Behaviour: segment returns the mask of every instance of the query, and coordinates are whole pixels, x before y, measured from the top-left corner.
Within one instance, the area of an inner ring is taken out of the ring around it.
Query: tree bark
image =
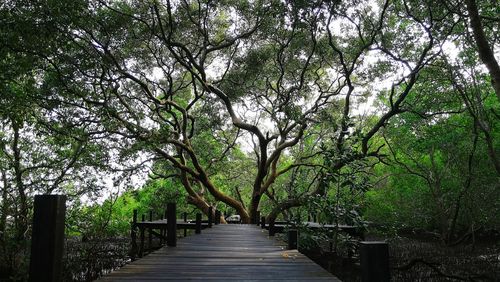
[[[242,222],[245,223],[249,223],[250,221],[250,217],[248,213],[242,204],[238,201],[231,197],[226,195],[218,190],[216,188],[213,184],[209,179],[207,175],[203,174],[202,174],[200,179],[202,183],[209,191],[215,198],[227,204],[236,209],[239,214],[240,214]]]
[[[6,228],[6,221],[8,210],[8,185],[6,173],[3,169],[2,171],[2,180],[3,184],[2,191],[1,205],[0,224],[0,242],[3,241]]]
[[[14,137],[12,145],[12,149],[14,157],[13,167],[15,175],[15,181],[19,197],[20,208],[18,216],[18,221],[16,233],[16,239],[20,241],[24,241],[26,232],[28,227],[28,208],[26,192],[22,178],[23,170],[22,172],[21,155],[21,150],[19,146],[20,132],[20,126],[16,120],[13,118],[11,118]]]
[[[283,212],[283,211],[291,208],[296,207],[302,206],[305,202],[305,198],[293,198],[295,199],[290,199],[277,205],[273,209],[269,214],[266,219],[266,222],[274,222],[278,215]]]
[[[477,47],[477,51],[480,58],[487,68],[490,74],[491,78],[491,82],[498,99],[500,102],[500,69],[499,65],[494,56],[494,53],[487,40],[475,0],[466,0],[466,4],[471,27],[473,32],[473,34]]]
[[[487,120],[487,116],[485,112],[484,106],[480,96],[477,91],[469,91],[475,97],[469,98],[468,92],[464,86],[459,83],[459,79],[452,73],[451,77],[451,81],[457,91],[460,95],[470,115],[473,119],[475,124],[479,130],[483,133],[485,142],[487,146],[488,151],[488,155],[498,175],[500,175],[500,161],[497,155],[496,149],[493,142],[493,138],[491,134],[491,125]]]

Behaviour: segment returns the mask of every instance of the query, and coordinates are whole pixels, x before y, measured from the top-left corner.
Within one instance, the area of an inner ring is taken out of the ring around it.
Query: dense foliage
[[[300,221],[313,214],[323,221],[366,226],[387,232],[418,230],[435,233],[445,245],[459,244],[479,231],[500,230],[500,71],[497,59],[499,44],[499,9],[495,1],[464,0],[428,1],[401,0],[297,1],[89,1],[5,1],[0,4],[0,268],[1,278],[25,279],[34,194],[66,193],[69,197],[66,234],[86,241],[128,235],[132,212],[163,214],[166,203],[176,201],[181,211],[193,214],[198,210],[207,213],[210,205],[228,214],[239,214],[245,224],[254,221],[257,210],[271,221],[279,217]]]

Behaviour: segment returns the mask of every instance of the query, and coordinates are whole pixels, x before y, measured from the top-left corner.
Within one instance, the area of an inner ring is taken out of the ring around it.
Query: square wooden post
[[[268,226],[269,230],[268,230],[269,232],[269,236],[275,236],[274,221],[275,220],[270,220],[269,224],[269,228]]]
[[[261,227],[263,230],[265,228],[265,224],[266,220],[264,216],[262,217],[261,218],[261,223],[260,221]]]
[[[183,214],[183,218],[184,222],[187,222],[187,212],[184,212]],[[184,228],[183,231],[184,238],[185,237],[187,236],[187,228]]]
[[[208,227],[211,228],[212,226],[213,220],[213,216],[212,211],[213,213],[213,207],[210,206],[208,209]]]
[[[294,229],[290,229],[289,231],[288,229],[288,235],[287,233],[288,241],[288,249],[290,250],[297,249],[298,245],[298,231]]]
[[[153,240],[152,228],[150,228],[152,227],[148,228],[148,250],[152,250],[152,238]],[[149,212],[149,222],[152,222],[153,220],[153,212],[151,209]]]
[[[168,203],[167,206],[167,246],[173,247],[177,246],[177,220],[176,207],[175,203]]]
[[[132,241],[131,252],[131,259],[134,260],[135,260],[135,256],[137,255],[137,248],[138,250],[137,241],[137,225],[136,227],[137,219],[137,215],[138,213],[136,209],[134,209],[133,212],[133,217],[131,225],[131,237]]]
[[[139,251],[139,257],[143,257],[144,253],[145,245],[145,230],[144,226],[141,226],[139,227],[140,231],[140,242],[141,240]],[[146,221],[145,220],[145,216],[146,215],[142,214],[141,219],[142,222]]]
[[[221,216],[221,212],[219,210],[215,210],[215,218],[214,222],[216,226],[217,225],[220,224],[221,220],[220,221]]]
[[[36,195],[34,201],[34,209],[31,251],[29,274],[29,281],[61,281],[62,259],[64,247],[64,237],[66,202],[66,195]]]
[[[167,206],[167,246],[171,246],[175,247],[176,245],[176,238],[177,240],[176,231],[177,227],[176,222],[176,204],[174,203],[168,203]]]
[[[374,241],[362,241],[359,246],[360,248],[360,261],[362,273],[362,282],[370,282],[374,281],[381,282],[385,282],[390,280],[389,263],[389,256],[388,245],[386,242]]]
[[[201,213],[197,213],[196,215],[196,219],[195,234],[201,234],[201,229],[202,215]]]
[[[255,222],[258,227],[260,224],[260,220],[259,222],[260,218],[260,211],[256,211]]]

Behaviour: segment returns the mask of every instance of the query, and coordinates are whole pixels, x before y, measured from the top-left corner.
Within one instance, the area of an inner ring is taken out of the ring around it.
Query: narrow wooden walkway
[[[102,281],[146,281],[150,280],[163,281],[182,281],[186,280],[195,281],[207,280],[228,281],[319,281],[339,281],[338,279],[305,256],[296,250],[286,250],[285,244],[267,236],[267,232],[254,225],[241,225],[226,224],[214,226],[210,229],[206,229],[199,235],[194,235],[178,240],[177,247],[165,247],[125,266],[100,279]]]

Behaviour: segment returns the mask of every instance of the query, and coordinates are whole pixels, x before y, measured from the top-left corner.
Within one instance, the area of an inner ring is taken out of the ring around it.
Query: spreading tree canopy
[[[2,46],[2,64],[11,70],[2,81],[2,108],[3,130],[9,137],[2,138],[2,152],[10,162],[2,171],[6,183],[16,183],[19,197],[26,197],[23,182],[29,176],[19,166],[28,167],[28,157],[20,157],[19,140],[24,127],[29,137],[44,144],[35,146],[30,159],[38,148],[44,152],[37,157],[51,160],[45,169],[50,183],[39,184],[47,194],[55,191],[75,170],[90,166],[131,173],[146,166],[152,178],[177,178],[188,195],[188,201],[206,213],[215,200],[235,209],[245,222],[251,222],[263,197],[274,204],[273,216],[291,207],[303,205],[308,195],[325,194],[325,185],[336,171],[361,160],[368,168],[391,157],[391,152],[380,132],[398,115],[408,112],[425,119],[467,110],[477,123],[487,145],[488,156],[498,173],[500,167],[487,111],[482,104],[483,97],[469,89],[463,82],[487,74],[491,75],[493,89],[497,88],[494,54],[497,38],[488,36],[498,29],[489,4],[470,1],[464,6],[452,1],[433,3],[426,1],[80,1],[31,1],[27,3],[8,2],[1,7],[6,22],[1,33],[8,39]],[[429,83],[436,75],[446,80],[446,89],[436,88]],[[293,186],[298,175],[305,177],[299,194]],[[455,51],[464,54],[455,62],[449,55]],[[462,70],[461,62],[474,70],[473,75]],[[436,95],[456,96],[462,99],[437,99]],[[282,185],[287,177],[293,180],[290,185]],[[45,162],[32,159],[34,167]],[[485,72],[477,55],[488,68]],[[234,165],[241,171],[235,176]]]

